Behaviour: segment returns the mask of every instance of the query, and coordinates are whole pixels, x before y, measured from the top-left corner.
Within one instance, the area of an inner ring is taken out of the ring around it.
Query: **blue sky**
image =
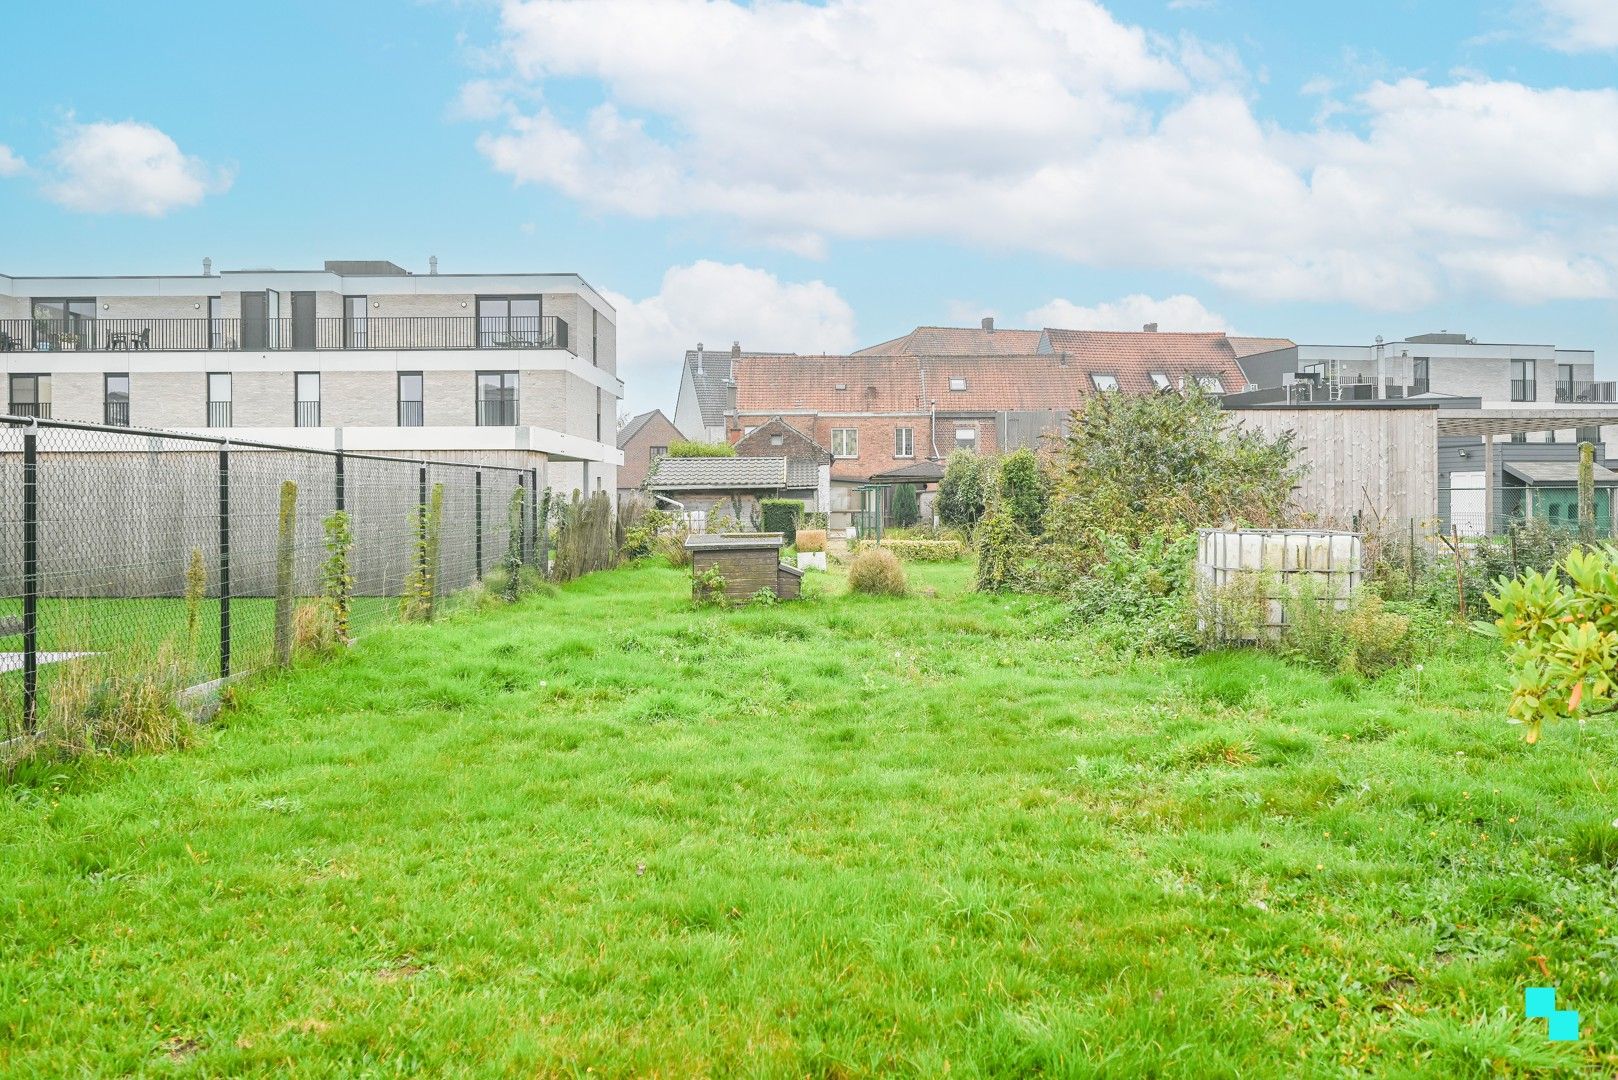
[[[11,41],[62,41],[65,47],[8,49],[8,103],[0,122],[0,273],[192,272],[206,254],[220,267],[317,265],[324,258],[387,257],[420,271],[434,253],[445,270],[574,270],[616,298],[630,409],[671,405],[678,351],[693,344],[829,352],[886,339],[920,323],[968,323],[991,312],[1005,325],[1212,327],[1319,342],[1354,342],[1437,329],[1596,348],[1606,377],[1618,375],[1618,24],[1610,0],[1485,0],[1479,3],[1062,2],[858,0],[735,6],[657,0],[589,3],[287,3],[269,9],[212,3],[28,5],[8,17]]]

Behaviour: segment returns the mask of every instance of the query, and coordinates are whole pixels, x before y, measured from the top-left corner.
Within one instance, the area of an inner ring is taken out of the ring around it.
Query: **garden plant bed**
[[[839,574],[816,575],[802,604],[692,609],[689,572],[644,564],[590,576],[508,607],[376,631],[331,660],[245,683],[240,703],[186,751],[39,769],[0,792],[0,1075],[379,1073],[912,1075],[1517,1075],[1617,1068],[1613,957],[1618,937],[1618,735],[1611,723],[1554,726],[1531,748],[1503,723],[1498,652],[1465,636],[1424,665],[1363,683],[1246,652],[1151,660],[1114,656],[1048,599],[972,594],[970,564],[914,564],[909,599],[842,596]],[[1552,1044],[1523,1013],[1523,987],[1540,983],[1581,1014],[1581,1042]]]

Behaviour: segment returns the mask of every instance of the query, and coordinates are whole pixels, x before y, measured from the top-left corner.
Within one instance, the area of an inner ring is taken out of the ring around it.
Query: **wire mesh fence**
[[[108,686],[137,675],[177,690],[272,665],[283,656],[288,637],[313,632],[318,601],[330,583],[328,525],[341,509],[352,537],[345,568],[353,583],[348,625],[354,637],[410,614],[411,590],[441,610],[470,585],[507,570],[510,557],[542,566],[548,551],[535,469],[324,451],[62,422],[0,417],[0,739],[32,732],[56,710],[93,710]]]

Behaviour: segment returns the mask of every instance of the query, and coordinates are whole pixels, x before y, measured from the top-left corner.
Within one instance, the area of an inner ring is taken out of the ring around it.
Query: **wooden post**
[[[1492,535],[1495,530],[1496,496],[1494,433],[1483,435],[1485,485],[1484,492],[1484,514],[1485,520],[1482,532],[1484,536]]]

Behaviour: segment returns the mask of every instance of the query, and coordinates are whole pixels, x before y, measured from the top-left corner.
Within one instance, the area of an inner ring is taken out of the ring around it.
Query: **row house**
[[[1239,390],[1247,384],[1230,337],[1220,333],[1098,332],[1046,328],[1039,331],[997,329],[986,319],[980,328],[921,327],[904,337],[845,356],[746,353],[737,348],[725,357],[723,428],[726,439],[745,448],[756,430],[776,421],[788,425],[831,454],[829,511],[833,528],[848,525],[859,505],[859,488],[870,484],[909,481],[925,485],[941,478],[944,459],[957,450],[995,454],[1037,444],[1046,435],[1059,430],[1069,412],[1092,394],[1112,392],[1146,393],[1197,386],[1214,395]]]
[[[216,273],[207,259],[201,275],[0,277],[0,355],[8,414],[124,427],[201,431],[259,441],[363,451],[506,461],[540,469],[555,490],[613,490],[622,458],[613,435],[623,384],[617,376],[615,311],[603,296],[576,274],[438,274],[435,258],[427,274],[414,274],[388,261],[327,261],[320,270],[224,270]]]

